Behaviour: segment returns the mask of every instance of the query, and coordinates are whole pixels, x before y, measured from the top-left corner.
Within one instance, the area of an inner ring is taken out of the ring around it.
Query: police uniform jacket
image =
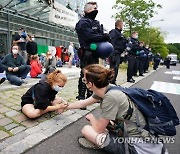
[[[142,49],[144,48],[139,46],[139,42],[138,39],[132,38],[131,36],[130,40],[129,45],[131,49],[129,52],[129,55],[135,56],[139,56],[137,55],[137,51],[139,51],[144,50]]]
[[[90,43],[96,42],[100,42],[107,41],[107,37],[103,34],[103,30],[100,25],[98,21],[97,20],[93,20],[87,17],[88,16],[83,16],[85,17],[82,17],[76,25],[76,27],[75,27],[78,37],[81,48],[83,48],[88,49],[90,45]]]
[[[127,41],[125,37],[121,34],[121,30],[118,29],[118,28],[114,28],[116,29],[113,29],[109,32],[111,40],[111,42],[115,50],[115,54],[116,53],[120,54],[125,50]]]

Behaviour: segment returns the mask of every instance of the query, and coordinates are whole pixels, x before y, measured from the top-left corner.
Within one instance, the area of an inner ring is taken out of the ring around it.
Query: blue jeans
[[[18,74],[6,74],[7,79],[11,84],[19,86],[23,83],[23,80],[21,79],[25,79],[27,76],[27,75],[30,71],[31,67],[28,65],[22,69],[21,69],[16,73]]]

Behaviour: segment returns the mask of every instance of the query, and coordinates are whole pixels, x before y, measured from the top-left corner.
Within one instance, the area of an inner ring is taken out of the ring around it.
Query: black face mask
[[[94,10],[94,11],[87,13],[84,15],[86,16],[93,20],[95,19],[98,12],[98,10]]]

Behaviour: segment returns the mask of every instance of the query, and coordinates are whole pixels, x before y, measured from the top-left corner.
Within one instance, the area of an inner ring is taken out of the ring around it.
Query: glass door
[[[5,32],[0,31],[0,56],[4,56],[3,57],[8,53],[7,38],[7,33]]]

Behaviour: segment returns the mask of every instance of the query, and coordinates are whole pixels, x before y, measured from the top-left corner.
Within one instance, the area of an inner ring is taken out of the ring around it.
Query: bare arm
[[[82,108],[95,103],[99,101],[98,100],[93,98],[92,96],[84,100],[80,100],[75,102],[68,105],[67,109],[77,109]]]
[[[67,108],[67,104],[62,103],[60,104],[56,104],[52,106],[48,106],[45,110],[47,110],[47,112],[52,111],[58,110],[59,109],[63,109]]]

